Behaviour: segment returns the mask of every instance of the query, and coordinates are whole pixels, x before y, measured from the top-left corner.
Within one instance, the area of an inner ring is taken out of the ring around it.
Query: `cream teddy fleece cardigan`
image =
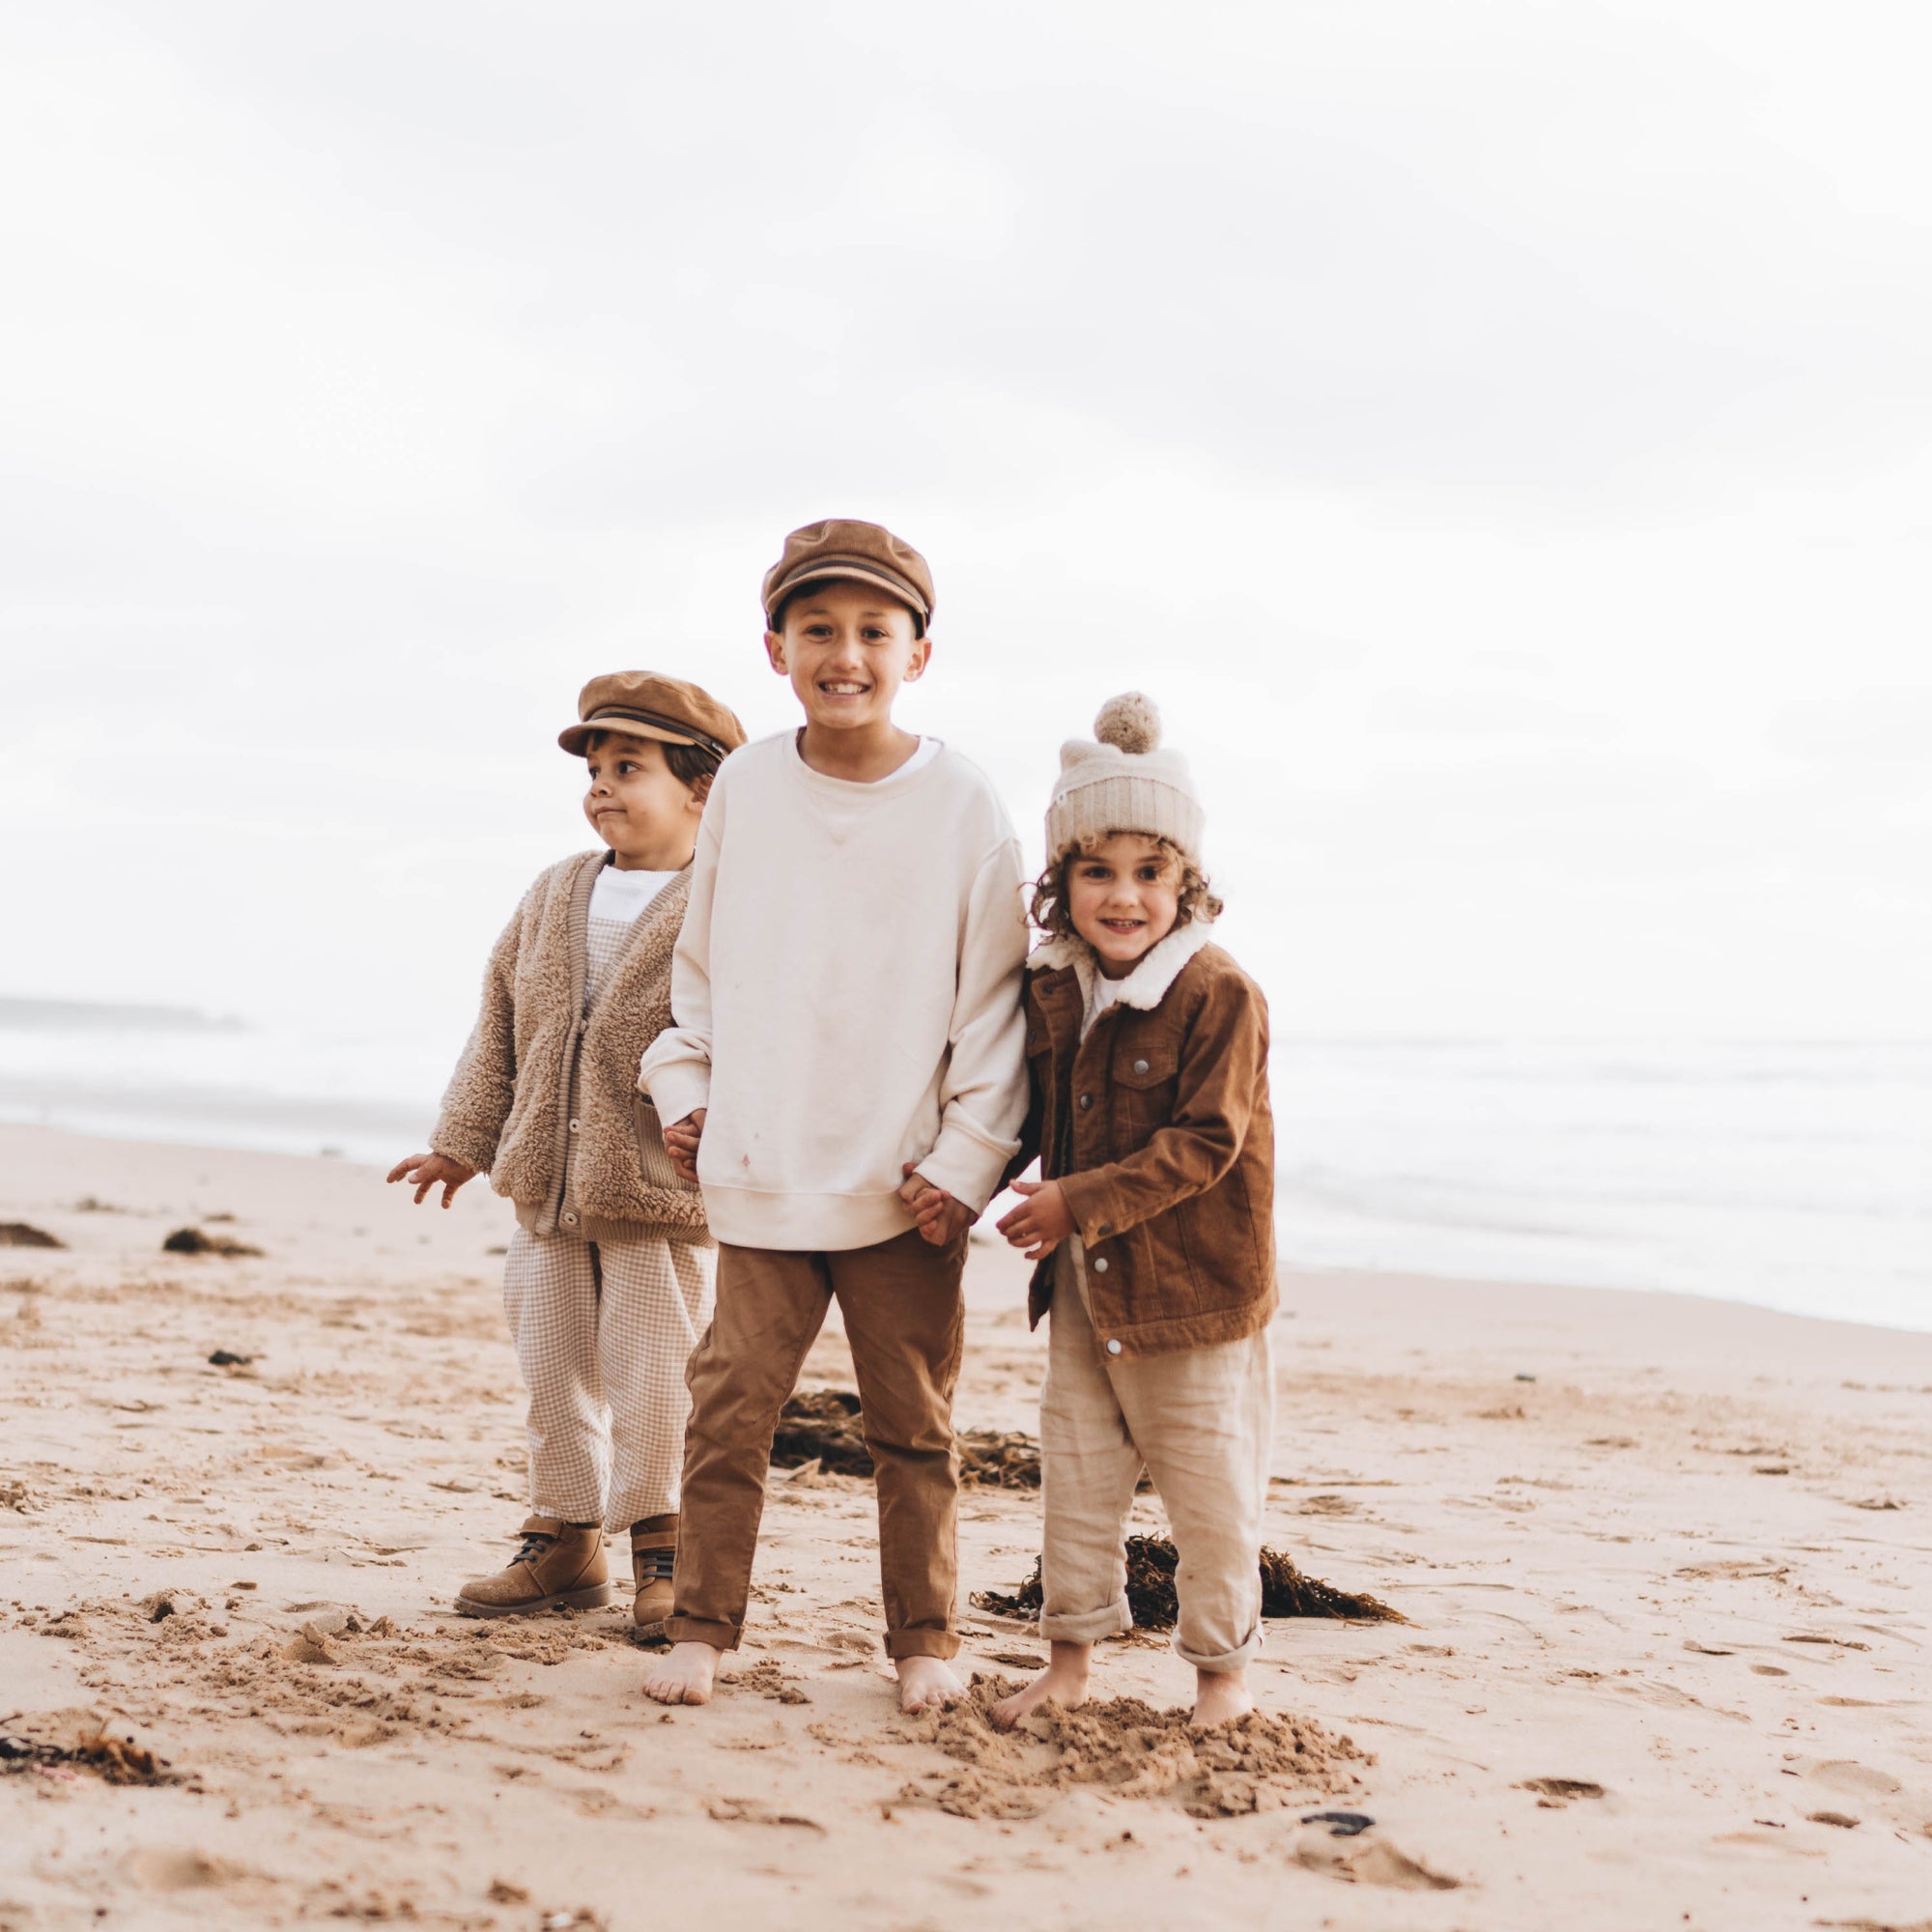
[[[534,881],[491,952],[476,1024],[449,1085],[431,1142],[434,1151],[490,1174],[493,1187],[516,1203],[520,1224],[543,1236],[557,1232],[560,1211],[574,1216],[566,1232],[587,1239],[636,1238],[646,1232],[708,1243],[702,1197],[671,1168],[653,1111],[635,1093],[639,1056],[670,1020],[670,963],[691,875],[675,877],[636,920],[627,945],[587,1022],[583,1017],[589,903],[608,855],[600,850],[578,854],[550,867]],[[574,1068],[580,1132],[569,1133]],[[562,1198],[567,1170],[571,1198],[567,1209]]]
[[[1021,994],[1026,945],[1018,844],[987,779],[951,749],[876,785],[848,782],[810,770],[789,731],[735,751],[715,780],[700,827],[688,909],[672,967],[673,1023],[644,1054],[639,1077],[668,1125],[708,1107],[697,1165],[713,1234],[734,1246],[843,1251],[900,1236],[913,1225],[897,1199],[905,1161],[976,1211],[984,1208],[1017,1145],[1028,1097]]]

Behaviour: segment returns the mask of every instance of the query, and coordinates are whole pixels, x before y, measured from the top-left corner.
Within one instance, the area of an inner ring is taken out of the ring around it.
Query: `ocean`
[[[1932,1329],[1932,1041],[1288,1040],[1276,1041],[1270,1074],[1277,1116],[1280,1255],[1287,1264],[1687,1293],[1891,1327]],[[384,1167],[421,1147],[460,1038],[439,1034],[380,1038],[289,1026],[264,1029],[185,1013],[0,1001],[0,1121],[42,1122],[72,1131],[337,1156]]]

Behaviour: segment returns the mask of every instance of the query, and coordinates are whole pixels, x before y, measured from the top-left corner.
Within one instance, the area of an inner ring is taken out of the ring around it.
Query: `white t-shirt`
[[[1117,980],[1107,978],[1100,972],[1096,961],[1089,989],[1081,1032],[1083,1041],[1099,1017],[1117,1002],[1126,981],[1126,976]]]
[[[608,863],[599,871],[594,882],[588,915],[591,919],[632,923],[678,873],[674,871],[625,870]]]

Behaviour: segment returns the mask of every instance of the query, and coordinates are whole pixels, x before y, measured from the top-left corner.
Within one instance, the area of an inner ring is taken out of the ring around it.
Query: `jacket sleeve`
[[[1083,1242],[1092,1246],[1139,1224],[1213,1186],[1233,1168],[1245,1143],[1264,1078],[1268,1048],[1267,1009],[1259,989],[1242,975],[1232,973],[1212,980],[1180,1049],[1173,1119],[1153,1133],[1145,1147],[1122,1160],[1062,1177],[1061,1188]]]
[[[941,1121],[936,1144],[918,1163],[919,1172],[979,1214],[995,1193],[1018,1146],[1029,1095],[1022,997],[1027,932],[1022,907],[1023,877],[1017,842],[1008,837],[981,862],[971,887],[963,916],[957,982],[949,1032],[950,1051],[941,1088]]]
[[[516,1072],[514,1019],[514,984],[523,926],[532,899],[527,895],[494,946],[485,973],[479,1014],[444,1094],[431,1141],[432,1151],[484,1173],[495,1163],[498,1142],[514,1102]]]
[[[660,1032],[642,1055],[637,1078],[638,1089],[649,1094],[663,1122],[672,1125],[708,1104],[712,1059],[713,1016],[710,937],[720,846],[720,790],[716,785],[699,827],[686,909],[672,959],[670,994],[672,1025]]]

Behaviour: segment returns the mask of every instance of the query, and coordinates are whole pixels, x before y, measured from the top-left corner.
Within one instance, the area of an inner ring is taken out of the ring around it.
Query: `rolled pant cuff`
[[[702,1642],[722,1652],[737,1649],[742,1642],[742,1627],[719,1621],[674,1614],[666,1620],[665,1634],[673,1643],[690,1641]]]
[[[1042,1612],[1038,1621],[1039,1634],[1045,1640],[1074,1642],[1090,1644],[1105,1637],[1129,1632],[1134,1628],[1131,1608],[1122,1596],[1101,1609],[1078,1614]]]
[[[1263,1632],[1258,1624],[1245,1642],[1228,1651],[1215,1655],[1204,1655],[1185,1647],[1177,1632],[1172,1646],[1178,1656],[1199,1670],[1210,1673],[1227,1673],[1244,1668],[1263,1647]]]
[[[910,1629],[887,1632],[885,1638],[887,1656],[894,1661],[916,1656],[930,1657],[945,1661],[956,1657],[962,1640],[956,1632]]]

